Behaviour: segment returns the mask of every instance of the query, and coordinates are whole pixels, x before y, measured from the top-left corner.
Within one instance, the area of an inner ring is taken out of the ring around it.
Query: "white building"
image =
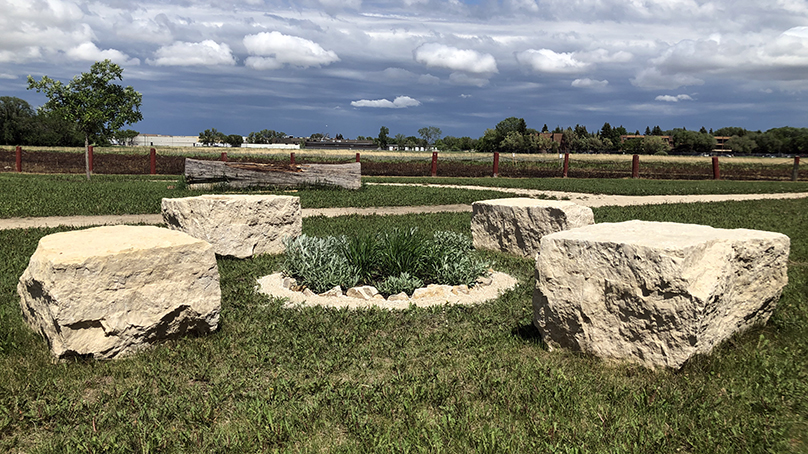
[[[198,136],[175,136],[152,134],[140,134],[134,138],[133,144],[136,146],[161,146],[184,147],[188,147],[203,146],[198,140]]]

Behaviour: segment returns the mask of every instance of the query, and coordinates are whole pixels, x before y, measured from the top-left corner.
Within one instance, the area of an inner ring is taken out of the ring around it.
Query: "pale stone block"
[[[338,285],[326,292],[320,294],[319,296],[328,297],[342,297],[343,293],[341,287]]]
[[[412,295],[412,299],[446,298],[450,298],[454,295],[452,291],[454,287],[447,285],[429,284],[427,287],[416,289]]]
[[[600,357],[626,360],[652,367],[680,368],[693,355],[710,353],[715,346],[735,333],[768,320],[787,282],[787,264],[790,246],[789,237],[779,233],[741,229],[727,230],[698,225],[637,221],[594,225],[548,235],[542,238],[541,250],[536,262],[537,282],[534,298],[534,322],[549,346],[589,352]]]
[[[474,202],[472,205],[473,213],[471,224],[473,244],[476,249],[500,251],[532,258],[539,251],[541,238],[548,234],[592,224],[594,220],[593,212],[590,208],[567,201],[556,201],[525,198],[506,198]]]
[[[221,256],[229,256],[244,258],[260,254],[277,254],[285,252],[283,241],[285,237],[295,238],[302,233],[302,213],[299,197],[291,196],[234,194],[230,195],[204,195],[195,197],[162,199],[162,210],[164,222],[172,229],[181,231],[212,244],[216,253]]]
[[[29,325],[47,339],[52,354],[59,359],[75,356],[108,359],[128,354],[161,340],[189,333],[204,334],[214,331],[218,325],[221,302],[218,267],[213,249],[210,244],[180,232],[149,226],[107,226],[48,235],[42,238],[19,282],[18,287],[23,315]]]
[[[389,301],[405,301],[409,300],[407,293],[403,292],[397,294],[391,295],[386,299]]]
[[[375,296],[379,294],[378,290],[372,286],[361,286],[359,287],[354,287],[347,290],[346,295],[347,297],[368,300],[374,299]]]

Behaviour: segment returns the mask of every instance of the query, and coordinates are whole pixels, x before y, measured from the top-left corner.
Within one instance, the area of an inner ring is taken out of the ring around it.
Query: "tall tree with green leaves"
[[[378,145],[381,150],[387,150],[388,146],[389,136],[389,130],[386,126],[381,126],[379,134],[377,140]]]
[[[36,116],[34,110],[27,101],[14,97],[2,96],[0,99],[0,144],[11,145],[23,145],[28,139],[29,133],[32,128]]]
[[[442,132],[440,128],[433,126],[429,126],[418,129],[418,133],[422,139],[427,142],[427,146],[430,146],[442,137]]]
[[[83,134],[85,141],[85,162],[87,179],[90,180],[89,155],[90,137],[96,135],[109,136],[127,124],[133,124],[143,119],[140,110],[142,95],[130,86],[124,87],[113,82],[122,79],[123,68],[109,60],[93,63],[89,72],[78,75],[66,84],[44,76],[38,81],[28,75],[28,89],[34,89],[38,92],[44,92],[48,99],[41,109],[52,112],[62,118],[75,124],[78,131]]]

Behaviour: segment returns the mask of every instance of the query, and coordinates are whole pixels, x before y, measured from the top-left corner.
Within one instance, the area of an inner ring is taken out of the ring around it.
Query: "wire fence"
[[[258,154],[238,149],[193,151],[182,154],[158,151],[154,148],[138,149],[104,149],[90,152],[90,168],[93,173],[106,174],[155,174],[176,175],[183,174],[185,158],[242,162],[288,162],[303,165],[311,163],[339,163],[361,161],[364,176],[422,176],[543,178],[563,177],[576,178],[633,178],[694,180],[717,179],[745,180],[806,181],[808,173],[799,171],[800,157],[775,159],[763,158],[646,156],[628,155],[544,154],[482,153],[367,152],[307,150],[263,152]],[[86,168],[84,148],[54,151],[18,147],[14,149],[0,149],[0,170],[7,172],[48,173],[84,173]]]

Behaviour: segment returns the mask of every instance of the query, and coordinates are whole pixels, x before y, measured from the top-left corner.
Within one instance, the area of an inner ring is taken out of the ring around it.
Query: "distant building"
[[[133,139],[133,146],[162,146],[185,147],[202,146],[202,144],[198,142],[198,136],[176,136],[152,134],[140,134]]]
[[[716,146],[715,144],[714,150],[729,150],[726,146],[726,142],[730,140],[733,137],[727,136],[713,136],[716,140]]]

